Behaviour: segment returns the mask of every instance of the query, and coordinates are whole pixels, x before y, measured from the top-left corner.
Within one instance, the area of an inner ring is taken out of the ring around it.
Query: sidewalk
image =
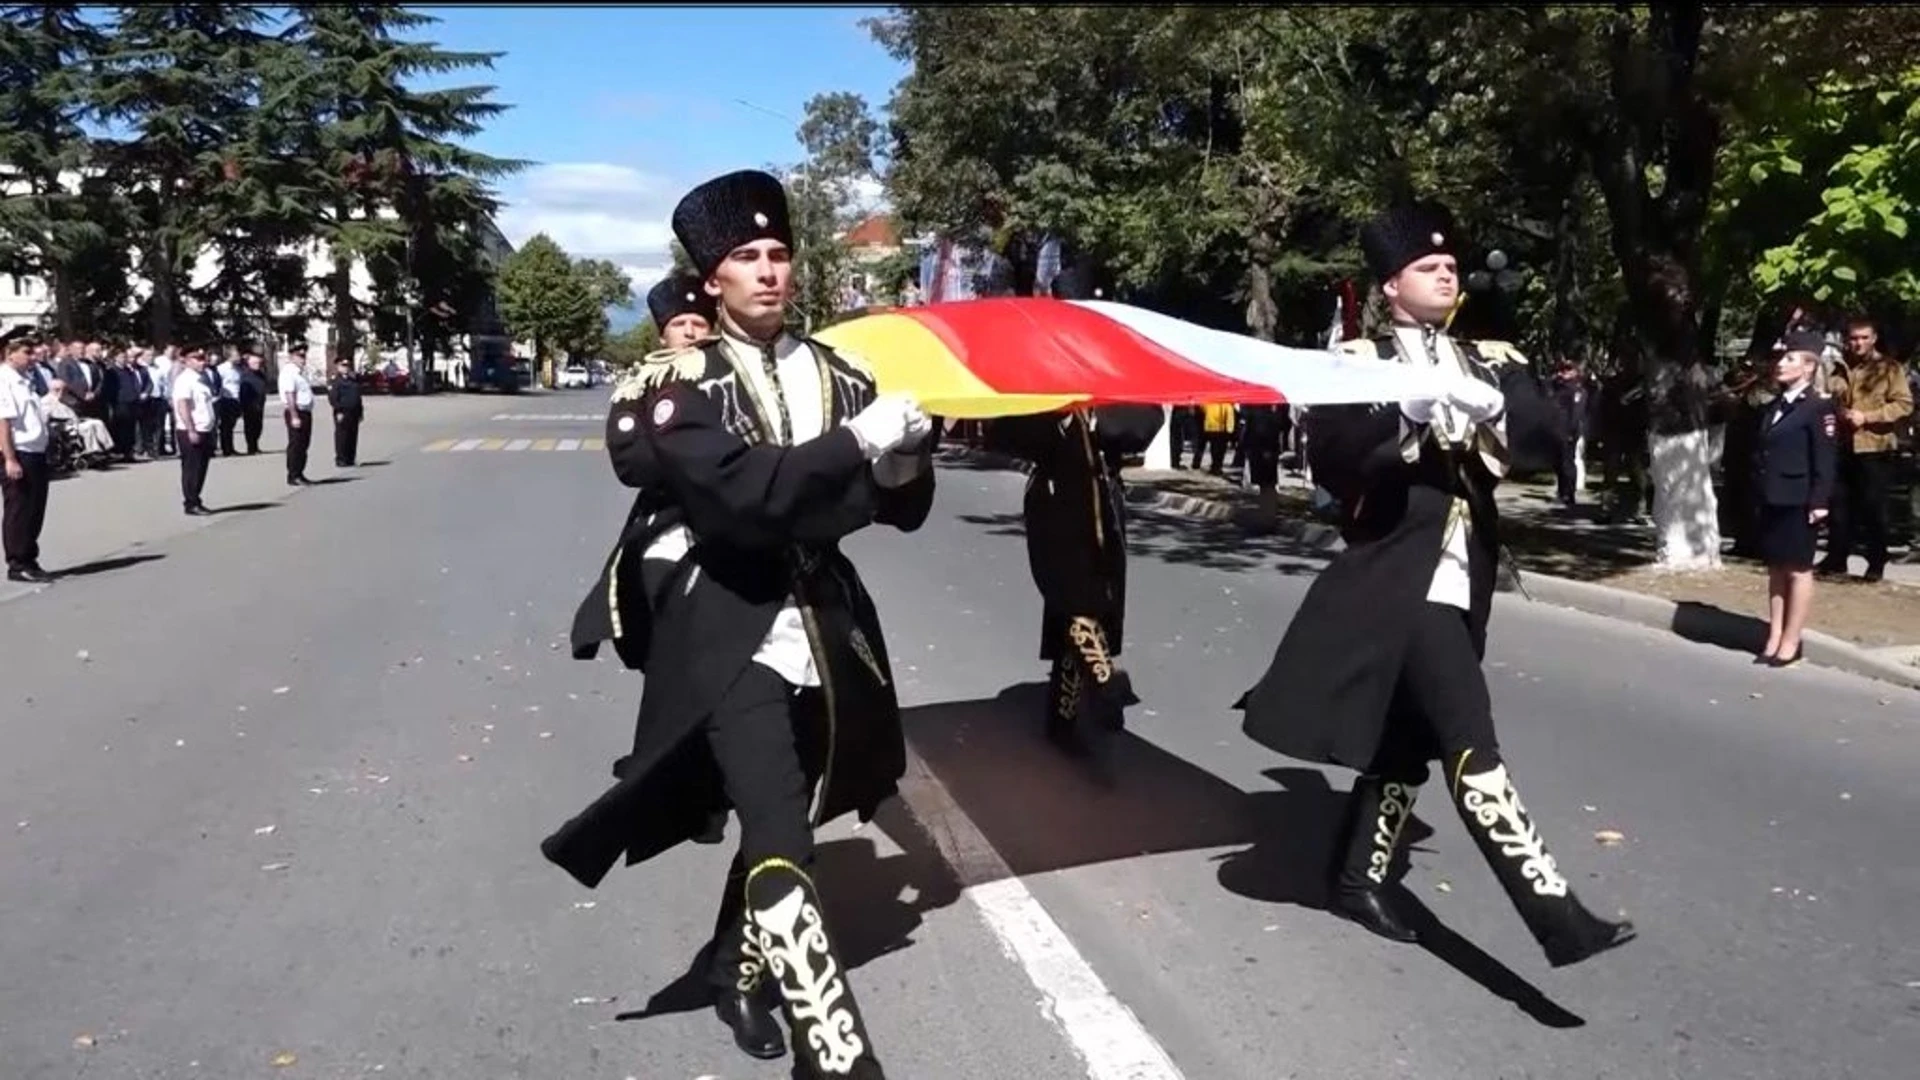
[[[1655,569],[1653,530],[1648,523],[1613,524],[1600,519],[1597,506],[1561,511],[1549,485],[1514,483],[1501,488],[1503,539],[1520,570],[1526,598],[1638,623],[1732,649],[1757,652],[1765,640],[1766,574],[1757,563],[1729,558],[1720,571],[1672,574]],[[1804,649],[1807,661],[1920,690],[1920,565],[1911,551],[1887,568],[1883,584],[1819,582]],[[1255,529],[1256,492],[1202,471],[1125,470],[1129,504],[1138,510],[1218,521],[1230,520]],[[1316,520],[1308,511],[1309,486],[1299,476],[1281,476],[1278,532],[1316,549],[1333,550],[1339,543],[1337,530]],[[982,466],[1019,469],[1018,462],[976,453],[969,455]],[[1510,578],[1502,590],[1516,591]]]

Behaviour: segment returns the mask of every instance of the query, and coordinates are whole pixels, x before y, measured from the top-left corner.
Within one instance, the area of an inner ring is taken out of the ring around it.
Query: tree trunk
[[[72,284],[72,276],[67,266],[55,263],[48,266],[51,290],[53,295],[55,320],[61,340],[66,341],[73,340],[77,332],[75,307]],[[89,332],[95,329],[90,318]]]
[[[147,249],[146,258],[148,279],[151,286],[149,305],[149,331],[152,347],[163,348],[173,343],[176,326],[178,300],[174,270],[174,261],[165,249],[165,241],[156,241]]]
[[[1553,313],[1549,337],[1549,356],[1544,359],[1556,364],[1573,353],[1576,342],[1580,339],[1583,319],[1577,294],[1576,253],[1574,237],[1577,188],[1570,186],[1556,224],[1553,299]]]
[[[1698,242],[1705,223],[1719,133],[1714,116],[1701,101],[1693,79],[1706,19],[1704,4],[1685,3],[1653,10],[1645,42],[1638,39],[1629,13],[1618,18],[1611,37],[1611,117],[1593,129],[1595,171],[1612,221],[1612,245],[1622,273],[1630,316],[1645,358],[1642,376],[1659,567],[1671,570],[1717,569],[1720,565],[1720,537],[1707,416],[1711,378],[1700,364]],[[1660,193],[1654,195],[1652,172],[1657,166],[1663,174]]]
[[[343,245],[335,244],[331,252],[333,264],[329,290],[331,294],[334,350],[333,360],[348,359],[358,369],[356,309],[352,291],[352,275],[354,256]],[[342,228],[351,219],[352,209],[345,201],[336,203],[335,220]]]

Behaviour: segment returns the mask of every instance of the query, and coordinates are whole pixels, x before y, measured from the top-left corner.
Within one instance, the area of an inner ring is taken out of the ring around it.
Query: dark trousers
[[[362,416],[357,410],[335,412],[334,435],[334,453],[337,466],[353,466],[356,462],[358,437]]]
[[[704,732],[739,822],[740,849],[731,866],[717,915],[710,978],[718,988],[734,987],[741,971],[747,875],[768,860],[784,860],[806,871],[813,860],[813,836],[809,815],[810,796],[825,764],[825,715],[820,690],[796,691],[765,666],[753,663],[719,702]]]
[[[238,400],[221,398],[215,401],[215,409],[219,438],[219,452],[224,456],[234,456],[236,452],[234,436],[242,411]]]
[[[1563,439],[1560,444],[1559,457],[1556,464],[1557,498],[1566,506],[1574,506],[1577,501],[1576,481],[1578,476],[1578,460],[1579,441],[1575,439]]]
[[[185,430],[177,434],[181,474],[181,487],[184,506],[189,510],[203,505],[201,497],[214,451],[216,435],[211,431],[199,434],[196,442]]]
[[[6,563],[9,570],[38,568],[39,538],[44,522],[51,477],[46,454],[38,452],[17,452],[16,456],[24,473],[18,481],[0,474],[0,500],[5,506],[0,512],[0,538],[3,542]]]
[[[1426,781],[1430,760],[1452,761],[1468,750],[1479,760],[1497,761],[1497,742],[1487,684],[1469,632],[1466,612],[1429,601],[1414,615],[1414,625],[1388,712],[1385,736],[1370,773],[1414,788]]]
[[[149,456],[160,456],[165,450],[168,405],[164,400],[150,399],[141,402],[139,407],[137,441],[140,451]]]
[[[304,478],[312,432],[313,423],[311,410],[290,410],[284,414],[287,429],[288,445],[286,451],[286,468],[289,482]],[[298,418],[298,426],[293,422]]]
[[[265,403],[247,403],[242,405],[242,427],[247,455],[260,453],[260,440],[263,435]]]
[[[107,422],[114,453],[124,460],[131,460],[135,451],[139,427],[139,418],[144,402],[137,401],[117,402],[111,405]]]
[[[1124,727],[1124,707],[1133,703],[1130,681],[1111,654],[1109,628],[1104,620],[1092,616],[1067,617],[1048,612],[1043,621],[1047,627],[1060,627],[1049,680],[1045,731],[1050,740],[1076,754],[1105,748],[1108,739]]]
[[[1220,474],[1224,471],[1227,447],[1233,437],[1231,432],[1206,432],[1203,436],[1203,447],[1212,460],[1208,470],[1214,474]],[[1200,464],[1200,454],[1196,453],[1195,462],[1196,467]]]
[[[1844,571],[1849,557],[1857,551],[1865,557],[1870,570],[1883,569],[1887,559],[1891,494],[1898,463],[1898,454],[1891,452],[1843,454],[1840,459],[1840,497],[1834,500],[1828,521],[1828,550],[1823,566]]]

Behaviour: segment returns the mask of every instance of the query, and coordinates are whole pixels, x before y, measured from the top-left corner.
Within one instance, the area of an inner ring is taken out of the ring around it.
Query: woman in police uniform
[[[1824,340],[1810,330],[1788,333],[1773,371],[1781,393],[1761,413],[1753,463],[1753,488],[1757,498],[1754,548],[1769,572],[1769,630],[1767,642],[1757,662],[1775,667],[1788,667],[1801,660],[1801,638],[1812,596],[1817,527],[1827,518],[1836,470],[1836,420],[1831,402],[1812,389]]]

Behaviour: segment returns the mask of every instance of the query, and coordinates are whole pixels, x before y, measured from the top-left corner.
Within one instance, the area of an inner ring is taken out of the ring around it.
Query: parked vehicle
[[[593,378],[587,366],[576,362],[567,364],[556,376],[556,388],[565,389],[583,389],[593,385]]]

